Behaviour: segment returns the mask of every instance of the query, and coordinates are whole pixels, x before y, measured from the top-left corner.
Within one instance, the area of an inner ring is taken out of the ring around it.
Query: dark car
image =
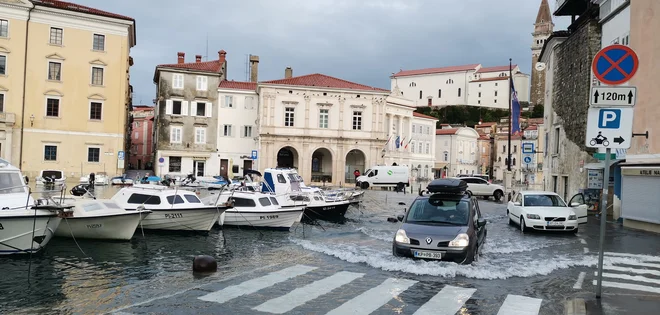
[[[405,214],[397,217],[402,223],[393,240],[393,255],[416,258],[452,261],[459,263],[469,264],[478,259],[479,254],[487,236],[486,220],[482,218],[477,199],[466,194],[467,184],[459,179],[438,179],[431,182],[427,190],[420,192],[420,196],[416,198]]]

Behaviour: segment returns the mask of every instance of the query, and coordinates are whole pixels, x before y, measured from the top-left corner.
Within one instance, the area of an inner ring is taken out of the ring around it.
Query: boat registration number
[[[3,230],[4,228],[2,224],[0,222],[0,230]]]
[[[563,222],[559,221],[549,221],[548,224],[548,226],[559,226],[563,225]]]
[[[172,219],[177,218],[181,218],[184,216],[180,213],[173,213],[169,214],[164,214],[165,218]]]
[[[442,257],[442,253],[440,252],[417,251],[413,251],[413,253],[414,257],[419,258],[437,259],[441,259]]]
[[[267,219],[277,219],[278,217],[278,215],[266,215],[264,216],[259,216],[260,220]]]

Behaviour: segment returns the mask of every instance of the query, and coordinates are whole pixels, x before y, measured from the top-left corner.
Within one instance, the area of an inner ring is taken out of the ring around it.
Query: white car
[[[485,180],[479,177],[458,177],[458,179],[465,181],[468,185],[468,189],[467,194],[474,196],[481,196],[487,199],[492,195],[496,201],[500,200],[504,194],[504,187],[496,184],[492,184]]]
[[[568,206],[559,195],[553,192],[543,191],[521,191],[508,203],[507,210],[507,214],[510,225],[518,224],[523,232],[528,229],[551,231],[570,231],[577,233],[580,224],[587,224],[587,211],[588,207],[584,201],[584,197],[581,193],[572,197]]]

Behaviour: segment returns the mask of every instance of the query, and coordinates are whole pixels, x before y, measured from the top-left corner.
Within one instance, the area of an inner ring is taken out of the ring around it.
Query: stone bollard
[[[193,264],[193,272],[212,273],[217,271],[217,261],[213,257],[206,255],[199,255],[194,257]]]

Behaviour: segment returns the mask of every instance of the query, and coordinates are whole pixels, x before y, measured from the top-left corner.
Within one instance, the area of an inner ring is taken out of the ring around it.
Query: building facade
[[[435,159],[435,149],[436,143],[434,135],[438,119],[434,117],[414,112],[413,111],[412,124],[412,128],[409,141],[404,141],[404,146],[409,145],[411,155],[410,162],[414,175],[416,175],[416,180],[421,181],[426,181],[434,179],[433,171]]]
[[[547,66],[544,62],[538,60],[545,43],[552,33],[554,28],[554,26],[548,0],[541,0],[540,6],[534,25],[533,39],[531,47],[532,55],[530,102],[534,105],[543,104],[545,91],[545,73]]]
[[[153,140],[154,128],[154,116],[155,114],[153,106],[133,106],[133,110],[129,113],[132,119],[129,136],[131,145],[127,169],[149,170],[153,170],[153,166],[154,162],[153,158],[154,146]]]
[[[511,88],[509,78],[509,66],[508,66],[490,67],[483,67],[476,71],[474,75],[474,80],[471,80],[468,85],[467,104],[492,108],[509,109],[509,92]],[[529,75],[522,73],[517,65],[513,65],[511,73],[513,77],[514,84],[518,97],[520,101],[529,101]]]
[[[63,170],[66,176],[75,177],[94,172],[122,173],[124,168],[125,138],[131,95],[129,82],[130,50],[136,43],[135,20],[129,17],[75,4],[56,1],[35,1],[20,0],[0,2],[0,156],[19,166],[25,175],[31,177],[37,176],[42,169]]]
[[[492,176],[493,162],[493,148],[494,140],[490,134],[483,133],[479,132],[479,137],[477,142],[479,155],[478,164],[478,173]]]
[[[494,139],[494,157],[495,161],[493,166],[494,172],[494,180],[504,180],[504,173],[508,167],[508,134],[504,133],[498,133]],[[519,185],[523,183],[523,176],[521,164],[521,157],[522,135],[519,134],[511,136],[511,166],[513,185]]]
[[[477,144],[479,136],[478,132],[472,128],[464,127],[452,128],[449,126],[443,129],[438,129],[435,131],[436,151],[436,165],[437,171],[436,176],[439,177],[443,176],[452,177],[462,174],[480,174],[478,163],[480,155],[478,151]]]
[[[177,63],[160,65],[155,68],[154,81],[157,87],[157,99],[154,142],[155,142],[155,158],[157,162],[155,166],[155,173],[160,176],[167,174],[193,174],[197,176],[212,176],[221,174],[221,167],[217,150],[218,139],[218,86],[226,77],[226,52],[222,49],[218,54],[218,59],[209,61],[202,61],[202,55],[196,55],[194,62],[185,62],[185,53],[179,51]]]

